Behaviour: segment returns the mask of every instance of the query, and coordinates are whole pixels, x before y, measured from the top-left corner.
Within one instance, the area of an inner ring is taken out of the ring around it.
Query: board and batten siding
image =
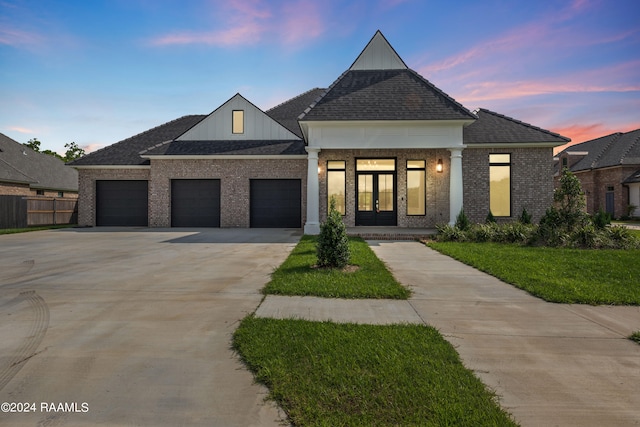
[[[193,141],[217,140],[295,140],[299,138],[270,117],[239,94],[237,94],[192,128],[176,139],[178,140]],[[232,115],[235,110],[244,110],[244,133],[232,133]]]

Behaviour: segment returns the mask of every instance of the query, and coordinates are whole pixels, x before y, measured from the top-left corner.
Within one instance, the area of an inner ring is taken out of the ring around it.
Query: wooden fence
[[[56,225],[71,224],[77,224],[77,199],[71,198],[62,198],[35,196],[0,196],[0,228],[24,228],[32,226]]]

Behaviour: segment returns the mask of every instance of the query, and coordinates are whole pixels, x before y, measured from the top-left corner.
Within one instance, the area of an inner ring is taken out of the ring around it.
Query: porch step
[[[416,240],[427,239],[437,233],[437,230],[433,229],[404,228],[394,227],[347,227],[347,236],[358,237],[367,240]]]

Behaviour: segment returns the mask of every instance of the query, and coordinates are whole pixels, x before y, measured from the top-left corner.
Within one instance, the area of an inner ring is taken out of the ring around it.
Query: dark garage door
[[[293,179],[274,179],[272,180],[251,180],[250,187],[250,226],[256,228],[297,228],[301,227],[301,180]]]
[[[148,181],[142,180],[96,180],[96,226],[148,226]]]
[[[171,181],[171,225],[174,227],[220,227],[220,180],[212,179],[180,179]]]

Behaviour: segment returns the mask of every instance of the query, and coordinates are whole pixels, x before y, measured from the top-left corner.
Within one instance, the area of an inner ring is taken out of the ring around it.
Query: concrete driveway
[[[121,425],[171,426],[228,426],[277,425],[281,417],[276,407],[263,401],[267,390],[253,383],[253,378],[230,349],[230,339],[238,321],[257,307],[262,298],[259,291],[275,267],[282,263],[301,235],[298,230],[162,229],[69,229],[0,236],[0,403],[7,402],[0,413],[0,425],[56,426]]]

